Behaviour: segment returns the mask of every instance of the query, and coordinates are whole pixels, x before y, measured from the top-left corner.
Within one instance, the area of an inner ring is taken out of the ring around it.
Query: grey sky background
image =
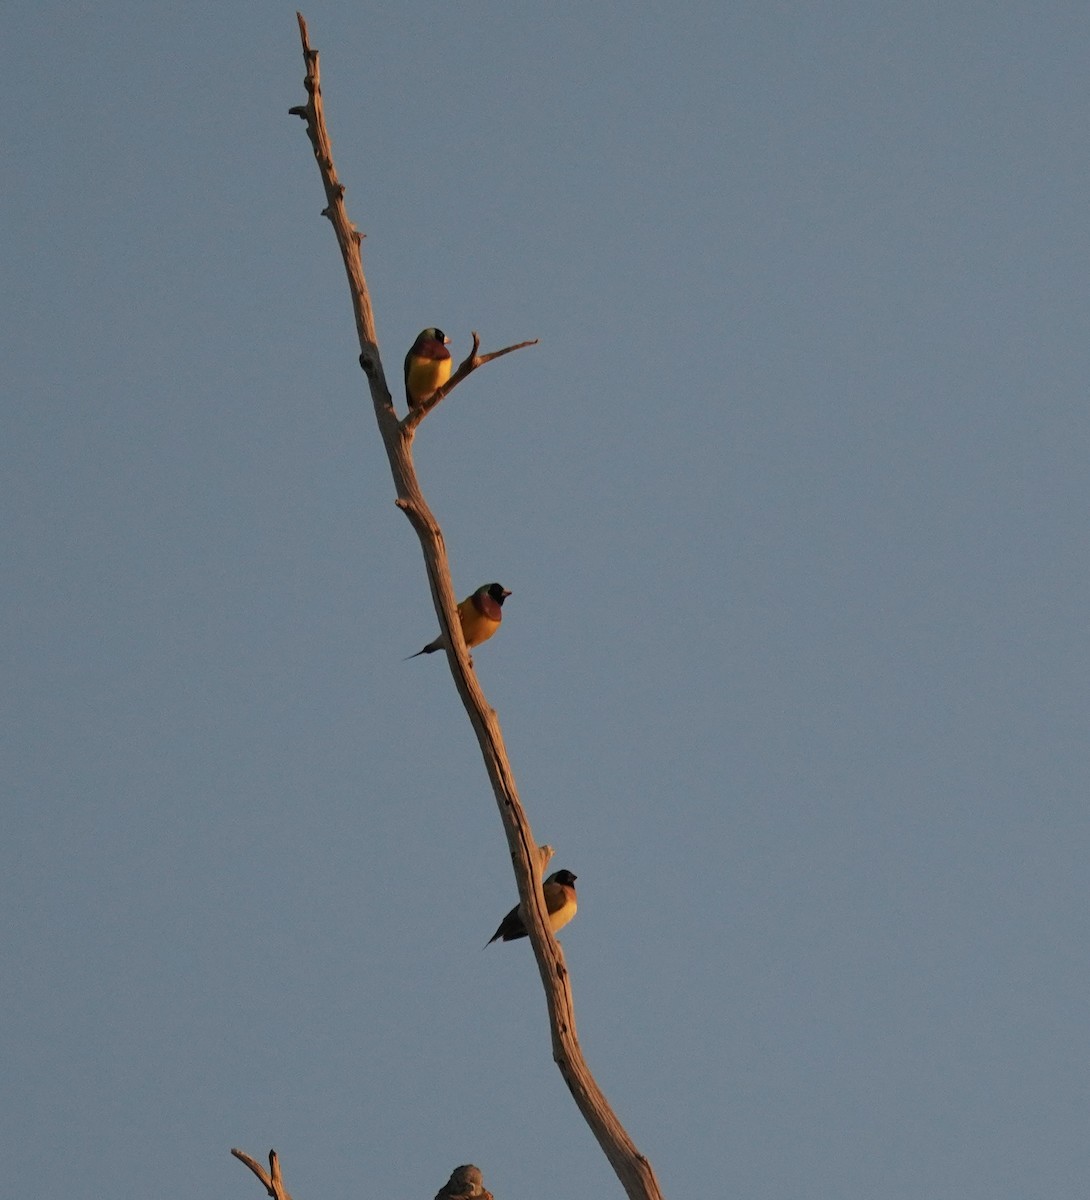
[[[415,443],[422,486],[445,530],[459,595],[495,578],[513,590],[500,634],[474,657],[502,724],[535,833],[579,879],[580,915],[562,934],[588,1062],[670,1197],[826,1200],[1082,1198],[1088,1173],[1088,495],[1090,13],[1078,3],[411,5],[307,4],[339,170],[358,226],[390,379],[420,327],[438,323],[463,355],[476,328],[488,349],[535,336],[542,343],[480,371],[426,422]],[[11,1196],[254,1198],[261,1190],[227,1150],[280,1151],[295,1200],[433,1195],[455,1164],[477,1162],[498,1200],[621,1195],[552,1064],[541,990],[526,943],[480,949],[516,897],[505,842],[472,735],[441,658],[402,662],[436,632],[416,537],[398,511],[359,365],[346,288],[302,122],[302,62],[292,5],[59,3],[9,10],[3,204],[3,773],[0,1159]]]

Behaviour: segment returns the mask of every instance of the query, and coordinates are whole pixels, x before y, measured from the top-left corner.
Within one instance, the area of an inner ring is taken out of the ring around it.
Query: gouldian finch
[[[418,406],[449,379],[452,365],[450,353],[446,347],[450,340],[439,328],[428,327],[419,334],[406,356],[404,366],[406,397],[410,410]]]
[[[577,877],[569,870],[559,870],[548,877],[543,884],[543,892],[549,917],[550,927],[554,933],[564,926],[575,916],[577,909],[576,891],[574,885]],[[497,940],[510,941],[528,936],[520,910],[522,905],[518,905],[506,915],[496,932],[487,944],[491,944]]]
[[[513,593],[503,588],[497,581],[482,586],[458,605],[458,613],[463,637],[468,648],[473,648],[492,637],[501,624],[503,602]],[[445,647],[445,638],[441,635],[409,658],[432,653]]]

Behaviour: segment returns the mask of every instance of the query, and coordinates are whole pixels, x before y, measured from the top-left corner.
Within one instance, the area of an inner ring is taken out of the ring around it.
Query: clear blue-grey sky
[[[459,593],[496,578],[513,590],[500,635],[475,654],[480,681],[500,717],[535,833],[579,879],[580,915],[563,933],[587,1060],[672,1200],[1075,1200],[1090,1174],[1088,700],[1090,14],[1083,3],[802,3],[368,5],[308,3],[338,167],[359,228],[389,377],[421,326],[439,324],[463,355],[476,328],[488,349],[535,336],[541,344],[477,372],[418,434],[420,480],[445,530]],[[403,660],[436,632],[416,537],[397,509],[359,365],[345,282],[301,121],[302,63],[293,6],[44,2],[8,11],[3,211],[3,777],[0,1163],[11,1196],[256,1198],[261,1189],[227,1151],[279,1149],[296,1200],[357,1196],[431,1197],[457,1163],[477,1162],[498,1200],[621,1195],[551,1061],[541,990],[526,943],[480,948],[516,897],[502,827],[443,659]]]

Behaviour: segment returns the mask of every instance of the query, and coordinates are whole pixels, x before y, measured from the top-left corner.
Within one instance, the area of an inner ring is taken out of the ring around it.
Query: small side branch
[[[269,1169],[267,1173],[262,1165],[244,1152],[236,1148],[231,1148],[231,1154],[246,1165],[265,1187],[267,1194],[275,1200],[292,1200],[290,1195],[283,1184],[278,1156],[275,1150],[271,1149],[269,1153]]]
[[[473,345],[469,354],[462,362],[444,385],[435,391],[401,421],[401,431],[408,436],[412,436],[420,422],[462,381],[475,370],[485,364],[515,351],[538,344],[538,339],[521,342],[483,355],[479,354],[480,338],[477,332],[472,332]]]

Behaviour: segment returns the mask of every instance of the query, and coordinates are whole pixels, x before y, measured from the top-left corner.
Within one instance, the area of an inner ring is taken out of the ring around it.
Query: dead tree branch
[[[297,13],[306,70],[307,103],[290,111],[304,118],[328,202],[323,214],[331,220],[344,261],[361,349],[360,360],[369,381],[372,404],[391,469],[399,507],[405,512],[418,536],[454,682],[479,744],[507,837],[520,899],[546,997],[552,1034],[553,1055],[579,1109],[602,1148],[631,1200],[662,1200],[651,1165],[632,1142],[588,1069],[577,1038],[571,985],[563,954],[547,923],[537,844],[520,800],[497,716],[486,700],[472,668],[461,631],[443,534],[419,487],[411,453],[417,413],[398,423],[382,366],[371,304],[359,253],[362,237],[348,218],[344,200],[345,187],[337,179],[323,108],[317,52],[310,46],[305,19]],[[519,346],[478,357],[479,341],[474,334],[474,350],[426,411],[478,366]]]
[[[270,1168],[267,1173],[257,1161],[241,1150],[233,1148],[230,1153],[245,1164],[260,1181],[266,1189],[268,1195],[275,1200],[293,1200],[283,1184],[278,1156],[275,1150],[271,1149],[269,1153],[269,1160]]]
[[[478,333],[473,330],[472,335],[473,344],[470,353],[462,362],[444,385],[439,388],[406,416],[401,423],[402,432],[411,436],[424,417],[446,397],[459,383],[480,366],[517,350],[538,344],[538,339],[518,343],[483,355],[479,355],[480,341]]]
[[[471,1163],[454,1168],[448,1181],[436,1195],[435,1200],[493,1200],[493,1196],[483,1185],[481,1170]],[[241,1150],[232,1147],[231,1154],[245,1164],[265,1187],[267,1194],[275,1200],[293,1200],[283,1184],[278,1156],[275,1150],[269,1150],[270,1169],[267,1173],[260,1163]]]

